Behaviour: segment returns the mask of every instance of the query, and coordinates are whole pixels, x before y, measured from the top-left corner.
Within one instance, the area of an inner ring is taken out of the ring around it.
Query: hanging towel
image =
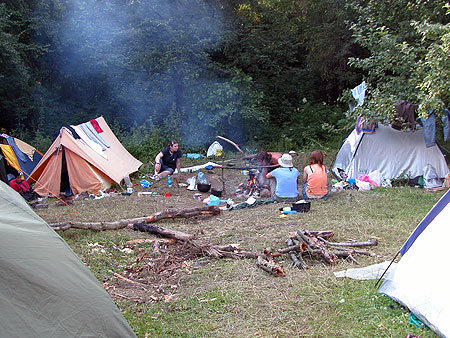
[[[76,131],[70,126],[65,126],[71,133],[74,138],[76,139],[80,139],[80,137]]]
[[[355,100],[357,100],[359,106],[362,106],[364,103],[365,93],[367,89],[366,83],[364,80],[361,84],[351,90],[351,92]]]
[[[102,144],[101,143],[93,134],[86,125],[87,124],[80,124],[79,126],[89,139],[100,146],[102,149],[102,151],[106,150],[106,147]]]
[[[81,126],[76,126],[72,125],[71,127],[77,132],[80,137],[80,141],[85,144],[98,154],[103,157],[103,158],[108,159],[107,155],[102,151],[102,147],[97,143],[94,142],[90,140],[80,127]]]
[[[103,131],[100,126],[98,122],[94,119],[93,119],[89,121],[95,130],[99,133],[103,132]]]
[[[92,125],[93,124],[87,123],[85,123],[86,126],[92,133],[105,147],[109,148],[110,146],[98,133]]]

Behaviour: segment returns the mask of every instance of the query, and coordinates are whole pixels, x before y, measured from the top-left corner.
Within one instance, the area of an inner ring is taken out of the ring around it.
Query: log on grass
[[[285,273],[283,267],[275,264],[273,261],[270,261],[266,259],[261,255],[257,258],[256,264],[257,266],[265,271],[274,275],[275,276],[280,277],[284,277]]]
[[[293,262],[293,266],[294,266],[301,269],[306,269],[309,267],[308,266],[301,256],[301,254],[298,258],[295,253],[295,250],[291,250],[288,252],[290,257]],[[288,248],[291,248],[295,246],[293,241],[292,238],[289,238],[287,242]],[[299,250],[300,248],[300,243],[299,245]],[[303,251],[305,250],[300,250]]]
[[[73,228],[89,230],[115,230],[124,228],[137,223],[153,223],[161,219],[182,218],[187,218],[202,215],[215,215],[220,214],[220,208],[217,206],[203,206],[201,207],[182,209],[168,209],[164,211],[154,213],[149,216],[136,218],[126,219],[110,222],[76,222],[72,221],[64,223],[48,224],[56,231],[64,231]]]
[[[330,246],[350,247],[357,247],[374,246],[378,245],[378,241],[375,239],[370,240],[363,242],[330,242],[328,241],[324,238],[319,238],[319,240],[326,244]]]
[[[302,229],[297,231],[297,235],[299,240],[304,241],[308,244],[308,248],[312,250],[320,250],[320,257],[326,262],[331,265],[335,265],[338,261],[338,257],[332,252],[316,237],[310,233],[306,229]]]
[[[188,241],[194,239],[194,235],[184,233],[184,232],[169,229],[158,226],[151,224],[140,223],[136,223],[134,224],[133,225],[133,229],[138,231],[151,233],[154,234],[158,235],[162,237],[170,238],[182,241]]]

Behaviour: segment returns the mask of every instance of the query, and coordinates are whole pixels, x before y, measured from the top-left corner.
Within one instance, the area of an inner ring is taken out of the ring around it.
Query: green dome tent
[[[83,338],[92,337],[119,338],[136,337],[117,306],[92,273],[82,262],[59,235],[49,227],[47,223],[34,213],[23,198],[6,184],[0,181],[0,268],[2,272],[0,279],[0,336],[5,337],[61,338],[66,337]]]

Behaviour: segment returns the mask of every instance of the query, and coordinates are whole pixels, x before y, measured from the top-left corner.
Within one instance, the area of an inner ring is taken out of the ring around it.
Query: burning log
[[[260,255],[262,256],[258,256],[256,263],[257,266],[265,271],[270,273],[278,277],[283,277],[285,276],[285,272],[282,266],[276,265],[274,261],[272,259],[268,259],[264,258],[264,256]]]

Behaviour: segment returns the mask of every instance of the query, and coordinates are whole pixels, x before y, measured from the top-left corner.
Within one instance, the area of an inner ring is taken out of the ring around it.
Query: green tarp
[[[0,181],[0,333],[1,337],[39,338],[88,337],[118,337],[125,338],[136,336],[122,315],[120,310],[92,273],[82,262],[59,235],[49,227],[47,223],[35,214],[23,198],[6,184]]]

